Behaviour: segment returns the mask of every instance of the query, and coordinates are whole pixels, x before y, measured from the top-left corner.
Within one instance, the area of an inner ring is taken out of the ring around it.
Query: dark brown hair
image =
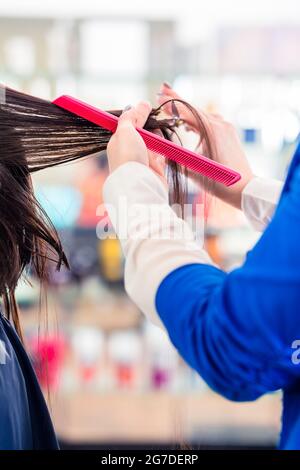
[[[21,331],[15,295],[16,286],[22,274],[26,274],[27,268],[33,268],[42,283],[47,283],[48,274],[47,270],[48,262],[53,260],[58,270],[64,263],[68,268],[68,262],[56,230],[49,218],[34,196],[30,174],[34,172],[96,154],[106,149],[111,133],[104,129],[61,109],[50,102],[4,87],[3,99],[0,103],[0,282],[0,296],[3,300],[4,313],[9,320],[10,318],[21,336]],[[146,129],[150,131],[160,130],[166,139],[172,139],[178,123],[178,115],[171,119],[161,118],[161,107],[152,111],[145,125]],[[184,194],[183,179],[184,169],[173,162],[168,162],[171,177],[173,202],[182,203]],[[197,111],[187,103],[181,101],[195,116],[201,138],[205,143],[209,157],[212,152],[211,140],[207,129]],[[122,111],[109,111],[116,115],[120,115]],[[177,110],[174,103],[173,109]]]

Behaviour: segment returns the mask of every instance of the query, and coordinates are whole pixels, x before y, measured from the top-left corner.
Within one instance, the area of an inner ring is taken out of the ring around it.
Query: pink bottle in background
[[[50,335],[35,337],[29,343],[29,349],[30,347],[34,367],[40,384],[43,389],[48,389],[52,391],[57,390],[63,365],[66,349],[66,340],[60,335]]]

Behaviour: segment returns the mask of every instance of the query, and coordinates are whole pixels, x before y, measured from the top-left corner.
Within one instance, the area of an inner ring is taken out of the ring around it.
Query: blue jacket
[[[36,377],[29,359],[16,333],[8,321],[0,313],[0,450],[58,449],[58,445],[46,404],[39,386]]]
[[[230,400],[241,401],[253,400],[268,392],[283,389],[283,411],[280,447],[284,449],[300,449],[300,369],[298,349],[300,352],[300,145],[291,165],[281,198],[273,219],[256,245],[249,253],[243,266],[227,274],[221,270],[210,265],[202,264],[190,264],[179,268],[170,273],[161,283],[156,293],[156,309],[169,334],[172,341],[182,356],[206,381],[215,390]]]

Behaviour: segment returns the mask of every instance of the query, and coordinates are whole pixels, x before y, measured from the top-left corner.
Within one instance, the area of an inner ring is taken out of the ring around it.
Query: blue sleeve
[[[292,357],[293,352],[292,345],[293,341],[300,338],[300,170],[298,166],[289,190],[282,195],[280,203],[272,221],[257,244],[249,254],[244,265],[228,274],[212,266],[197,264],[189,265],[179,268],[168,275],[161,284],[156,294],[156,307],[173,343],[183,357],[204,379],[215,390],[229,399],[237,401],[252,400],[267,392],[281,388],[288,389],[300,376],[300,367],[293,364]]]

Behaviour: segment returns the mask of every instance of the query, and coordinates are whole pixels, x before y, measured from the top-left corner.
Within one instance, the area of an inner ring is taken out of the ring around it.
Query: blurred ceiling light
[[[80,28],[80,45],[81,67],[83,72],[92,75],[102,77],[113,77],[119,74],[126,76],[142,77],[147,71],[148,43],[148,29],[146,23],[142,23],[134,21],[85,21]]]
[[[70,2],[58,0],[53,0],[49,2],[42,2],[38,0],[11,0],[7,2],[0,2],[0,12],[3,16],[7,15],[39,17],[49,15],[55,17],[80,17],[84,18],[107,15],[116,15],[124,17],[162,18],[178,18],[188,15],[196,20],[199,30],[208,24],[217,25],[223,23],[237,24],[262,23],[270,24],[288,22],[299,23],[299,0],[263,0],[253,0],[249,2],[238,2],[234,0],[211,0],[207,3],[203,0],[189,0],[189,2],[177,2],[173,0],[153,0],[149,2],[142,2],[138,0],[116,0],[112,2],[102,2],[98,0],[86,0],[82,2],[73,2],[70,9]]]

